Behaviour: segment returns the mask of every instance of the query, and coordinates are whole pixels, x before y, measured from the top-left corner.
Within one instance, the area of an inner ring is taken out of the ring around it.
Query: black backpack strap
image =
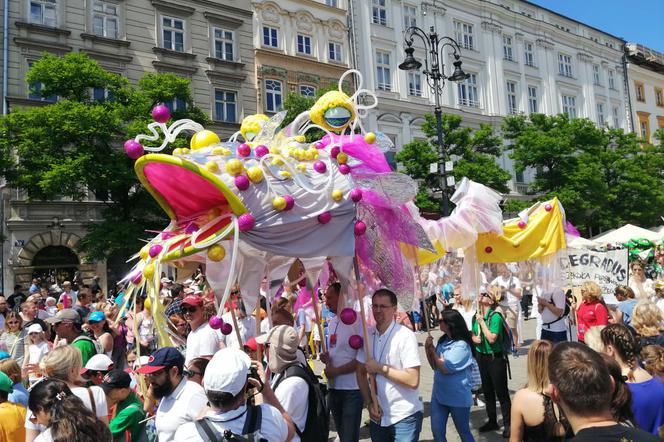
[[[244,435],[249,435],[255,433],[261,429],[262,419],[262,410],[259,404],[257,407],[252,405],[247,407],[247,415],[245,419],[245,424],[242,431]]]
[[[223,436],[210,426],[206,418],[204,418],[194,422],[200,437],[206,442],[215,442],[223,440]]]
[[[312,394],[316,394],[312,390],[314,386],[313,380],[304,366],[299,362],[295,362],[286,366],[281,377],[272,388],[275,390],[280,385],[282,381],[289,377],[293,377],[294,376],[302,378],[307,384],[309,388],[308,405],[308,410],[307,419],[312,411],[312,403],[316,401],[312,401]],[[300,430],[294,422],[293,425],[297,434],[302,440],[302,436],[304,429]]]

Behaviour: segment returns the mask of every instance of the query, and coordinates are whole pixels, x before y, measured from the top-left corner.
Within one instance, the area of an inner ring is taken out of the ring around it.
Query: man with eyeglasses
[[[210,359],[219,348],[220,344],[218,336],[215,330],[210,327],[205,318],[204,305],[204,300],[201,296],[193,295],[189,295],[184,298],[182,302],[181,309],[185,319],[190,326],[191,331],[187,337],[185,364],[187,367],[192,359],[202,357]]]
[[[79,313],[72,309],[64,309],[59,311],[56,315],[46,320],[46,322],[52,325],[52,329],[57,334],[56,343],[59,339],[63,339],[81,352],[83,365],[87,364],[91,357],[98,353],[93,340],[83,333],[81,329],[81,319]]]
[[[406,327],[396,323],[394,319],[397,309],[397,295],[388,289],[379,289],[373,294],[371,306],[376,325],[368,330],[368,347],[372,352],[372,358],[368,358],[363,348],[359,350],[356,358],[358,362],[357,375],[358,384],[365,403],[368,407],[371,420],[370,431],[372,441],[418,441],[423,419],[423,405],[418,392],[420,377],[420,359],[417,339],[414,333]],[[372,404],[370,395],[367,374],[374,374],[378,404]]]
[[[208,403],[203,388],[197,383],[187,380],[183,375],[185,359],[175,347],[163,347],[154,352],[150,357],[147,363],[136,370],[137,373],[146,374],[149,385],[148,395],[159,401],[155,423],[159,442],[168,442],[174,440],[175,433],[179,427],[186,423],[195,421],[203,408]]]

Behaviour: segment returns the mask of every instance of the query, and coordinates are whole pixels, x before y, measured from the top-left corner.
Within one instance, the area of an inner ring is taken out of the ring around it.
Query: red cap
[[[246,347],[253,351],[256,351],[257,349],[257,345],[255,337],[251,337],[245,344],[244,342],[244,347]]]
[[[185,304],[197,307],[203,306],[204,302],[204,298],[200,296],[196,295],[188,295],[182,300],[182,304]]]

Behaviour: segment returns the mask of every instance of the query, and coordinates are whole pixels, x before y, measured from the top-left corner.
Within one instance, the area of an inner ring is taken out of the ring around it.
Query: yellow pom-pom
[[[272,204],[275,209],[279,211],[280,211],[284,210],[287,204],[285,198],[281,197],[275,197],[273,200]]]
[[[180,155],[182,154],[182,150],[179,148],[175,148],[172,153],[172,155]]]
[[[253,140],[260,131],[262,127],[269,119],[266,115],[262,114],[256,114],[245,117],[242,121],[240,130],[242,135],[244,139],[249,141]]]
[[[299,142],[300,143],[304,143],[305,141],[306,140],[304,135],[299,135],[294,137],[295,141]]]
[[[190,153],[190,149],[188,148],[181,148],[181,154],[186,155],[184,154],[188,154]]]
[[[372,144],[376,141],[376,137],[375,133],[371,132],[367,132],[364,138],[364,139],[367,144]]]
[[[145,246],[140,250],[139,254],[140,258],[145,261],[148,258],[149,254],[149,246]]]
[[[253,166],[247,169],[247,175],[250,181],[254,183],[258,183],[263,180],[264,175],[262,169],[257,166]]]
[[[200,149],[220,142],[219,136],[215,133],[209,130],[203,130],[194,134],[191,139],[190,144],[191,149],[194,150]]]
[[[279,166],[284,164],[283,160],[280,158],[273,158],[271,162],[272,165],[277,165]]]
[[[338,202],[342,200],[343,198],[343,191],[339,190],[340,189],[335,189],[332,193],[332,197],[334,201]]]
[[[226,164],[226,171],[230,174],[234,176],[240,175],[243,171],[244,170],[244,166],[242,162],[238,159],[234,158],[235,159],[230,159]]]
[[[307,168],[306,164],[302,163],[298,163],[296,167],[298,171],[303,172],[304,172],[308,169]]]
[[[148,298],[145,298],[144,303],[144,308],[147,310],[151,310],[152,306],[151,300],[148,296]]]
[[[292,178],[292,176],[290,172],[286,171],[280,171],[279,174],[284,178],[288,179]]]
[[[205,165],[205,169],[206,169],[211,172],[215,173],[219,171],[219,167],[217,163],[214,161],[208,161]]]
[[[145,266],[142,272],[144,278],[151,281],[155,273],[155,268],[154,264],[150,263]]]
[[[344,164],[346,163],[348,159],[348,155],[346,153],[342,152],[340,152],[337,156],[337,162],[340,164]]]
[[[216,147],[212,149],[212,154],[217,155],[225,155],[225,151],[226,149],[222,147]]]
[[[207,252],[207,256],[211,261],[218,262],[224,259],[226,252],[225,250],[222,246],[218,244],[214,244],[209,248]]]

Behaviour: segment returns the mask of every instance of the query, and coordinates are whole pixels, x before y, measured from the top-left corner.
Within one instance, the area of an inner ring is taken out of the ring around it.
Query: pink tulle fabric
[[[566,233],[574,237],[580,237],[581,235],[580,233],[573,224],[568,221],[565,222],[564,230]]]
[[[331,144],[342,146],[342,150],[351,157],[361,162],[361,164],[351,166],[352,172],[367,172],[369,171],[381,173],[387,173],[392,171],[384,155],[376,145],[366,143],[362,135],[351,135],[333,136],[333,138],[329,135],[324,136],[321,141],[325,147]]]

